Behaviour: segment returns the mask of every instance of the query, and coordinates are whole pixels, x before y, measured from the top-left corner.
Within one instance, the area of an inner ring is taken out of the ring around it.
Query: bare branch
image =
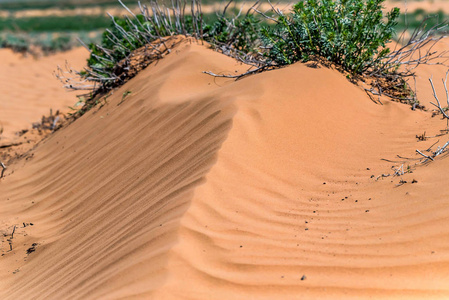
[[[434,158],[430,156],[423,154],[421,151],[417,150],[416,151],[416,152],[424,157],[433,161],[434,161]]]
[[[0,164],[2,168],[1,175],[0,173],[0,178],[3,178],[4,174],[4,173],[7,168],[2,161],[1,163],[0,161]]]
[[[434,98],[435,98],[438,104],[431,102],[430,103],[436,107],[437,107],[444,117],[444,118],[449,119],[449,115],[445,111],[449,109],[449,96],[447,86],[447,79],[449,71],[449,69],[446,73],[446,76],[444,80],[441,81],[443,81],[443,85],[446,93],[446,102],[448,103],[448,107],[444,108],[443,108],[437,95],[436,92],[433,82],[432,77],[430,78],[429,79],[432,89]]]
[[[404,173],[403,164],[397,169],[396,169],[393,175],[394,176],[400,176],[404,175]]]
[[[237,80],[238,80],[246,76],[258,73],[271,69],[274,67],[265,65],[248,71],[244,73],[237,75],[232,75],[216,74],[210,71],[203,71],[204,74],[207,74],[215,77],[228,78],[234,78]]]

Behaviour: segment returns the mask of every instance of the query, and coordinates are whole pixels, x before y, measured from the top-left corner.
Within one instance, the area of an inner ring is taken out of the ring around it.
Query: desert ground
[[[383,105],[375,104],[361,88],[351,83],[337,71],[321,66],[317,68],[302,63],[237,80],[212,77],[201,72],[243,72],[247,67],[200,44],[186,41],[155,65],[146,69],[115,92],[104,107],[95,109],[41,141],[30,151],[9,165],[0,184],[2,247],[0,282],[0,299],[112,299],[125,298],[180,299],[447,299],[449,295],[449,226],[449,195],[446,172],[449,162],[445,156],[425,165],[417,164],[415,149],[425,149],[438,141],[446,142],[448,135],[419,142],[415,136],[425,131],[427,136],[437,135],[447,125],[429,112],[411,110],[410,106],[382,99]],[[14,140],[11,132],[27,126],[26,120],[36,120],[50,108],[62,108],[70,102],[68,94],[51,90],[59,82],[24,71],[19,82],[15,76],[3,75],[6,86],[1,93],[15,105],[1,107],[5,135]],[[421,69],[418,91],[423,102],[433,100],[427,77],[441,78],[445,71],[440,65]],[[2,51],[19,68],[21,64],[36,65],[36,72],[46,73],[62,54],[33,62]],[[410,167],[412,172],[399,177],[377,178],[402,164]],[[86,58],[81,48],[64,54],[75,62]],[[38,100],[29,94],[44,89]],[[122,96],[127,90],[132,92],[123,102]],[[400,160],[397,155],[413,159]]]
[[[87,58],[89,54],[87,50],[83,48],[78,48],[67,52],[45,57],[38,59],[30,55],[25,56],[20,54],[14,53],[9,49],[0,49],[0,80],[2,84],[0,88],[1,99],[0,104],[0,124],[3,129],[2,140],[13,138],[16,132],[30,127],[31,123],[39,120],[42,115],[48,114],[50,109],[67,111],[68,106],[73,106],[76,101],[76,93],[61,88],[61,83],[55,79],[54,73],[58,65],[65,68],[66,62],[75,69],[80,69],[84,67]]]
[[[52,110],[68,114],[77,101],[76,92],[67,92],[52,72],[67,62],[77,70],[84,66],[89,53],[83,48],[36,58],[0,48],[0,126],[0,159],[7,167],[0,182],[0,299],[396,299],[449,299],[449,160],[447,152],[426,163],[416,150],[435,149],[449,141],[446,121],[436,114],[430,102],[436,102],[428,78],[433,78],[439,100],[447,101],[442,81],[449,67],[436,64],[417,67],[416,92],[424,111],[382,96],[374,102],[361,86],[354,84],[334,68],[312,63],[299,63],[239,79],[219,78],[202,73],[237,74],[245,72],[249,66],[209,48],[207,44],[186,38],[162,59],[151,65],[108,96],[107,100],[84,115],[54,131],[39,132],[31,126]],[[443,39],[433,50],[441,52],[449,50],[449,39]],[[393,175],[402,168],[406,171],[401,175]]]

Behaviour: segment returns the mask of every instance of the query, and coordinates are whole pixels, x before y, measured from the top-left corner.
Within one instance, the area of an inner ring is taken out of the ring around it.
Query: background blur
[[[11,48],[15,51],[37,55],[44,55],[54,52],[63,51],[80,45],[78,38],[87,44],[91,42],[98,42],[104,29],[109,26],[111,21],[106,12],[116,16],[126,13],[117,0],[0,0],[0,48]],[[393,7],[400,7],[402,14],[399,21],[398,32],[407,27],[412,30],[418,26],[422,20],[430,16],[427,27],[449,18],[449,0],[418,1],[418,0],[401,1],[387,0],[386,5],[387,11]],[[213,15],[214,8],[225,5],[219,0],[203,0],[205,14]],[[124,3],[132,9],[137,11],[137,0],[123,0]],[[280,7],[288,9],[290,0],[282,0]],[[146,4],[147,0],[141,1]],[[241,2],[234,5],[241,5]]]
[[[77,37],[87,43],[98,41],[101,38],[101,34],[111,21],[105,12],[109,12],[114,15],[119,15],[123,13],[121,6],[116,0],[0,0],[0,47],[8,47],[20,52],[30,52],[34,54],[46,54],[54,52],[67,50],[75,46],[80,46]],[[124,3],[133,7],[137,7],[137,1],[123,0]]]

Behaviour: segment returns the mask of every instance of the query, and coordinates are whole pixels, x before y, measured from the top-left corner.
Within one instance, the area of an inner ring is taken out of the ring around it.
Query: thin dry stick
[[[5,170],[7,169],[3,162],[0,162],[2,169],[1,173],[0,178],[3,178]]]
[[[222,17],[224,17],[227,10],[229,6],[234,0],[230,0],[226,5],[224,8],[222,13]]]
[[[237,80],[241,78],[249,75],[254,74],[270,69],[270,66],[264,66],[266,65],[259,67],[248,71],[242,74],[236,75],[224,75],[216,74],[210,71],[203,71],[204,74],[207,74],[215,77],[230,78],[234,78]]]
[[[421,151],[417,150],[415,151],[419,154],[426,158],[427,159],[422,162],[424,163],[428,161],[426,160],[429,159],[433,161],[434,161],[435,157],[439,156],[440,155],[446,151],[446,149],[449,145],[449,141],[447,141],[441,148],[439,147],[438,147],[437,151],[434,152],[429,149],[432,147],[432,146],[428,149],[426,151],[432,152],[432,155],[426,155],[421,152]]]
[[[426,151],[429,151],[427,152],[431,151],[431,148],[436,145],[439,141],[438,139],[438,141],[431,145]]]
[[[430,156],[424,154],[420,151],[417,149],[416,152],[424,157],[433,161],[434,161],[434,158]]]
[[[447,147],[448,145],[449,147],[449,141],[447,142],[446,143],[446,144],[437,151],[435,153],[435,157],[439,155],[444,152]]]
[[[405,30],[400,37],[398,44],[403,42],[403,46],[395,47],[391,53],[379,62],[379,65],[371,70],[370,75],[381,80],[386,79],[390,82],[397,82],[396,87],[400,87],[404,84],[403,79],[410,77],[415,80],[414,69],[423,64],[432,65],[446,65],[449,60],[449,51],[435,51],[434,48],[437,43],[445,37],[438,34],[443,28],[447,26],[447,22],[440,23],[430,28],[426,28],[428,18],[426,18],[413,32],[408,40],[405,39]],[[394,99],[416,101],[416,81],[415,83],[415,93],[410,97],[404,98],[404,95],[399,97],[387,92],[379,90],[379,94],[384,94]],[[398,69],[397,66],[402,66],[403,68]],[[393,85],[390,90],[395,89]],[[412,85],[406,83],[409,87]]]
[[[444,108],[442,106],[435,89],[432,78],[433,77],[429,78],[429,81],[431,85],[433,93],[433,95],[437,102],[437,104],[430,102],[433,105],[439,109],[443,116],[446,120],[449,120],[449,116],[446,112],[446,111],[449,107],[449,95],[447,85],[447,80],[449,72],[449,69],[446,73],[445,79],[442,79],[443,84],[446,94],[446,100],[448,107]],[[430,150],[436,143],[429,147],[426,151],[431,152],[432,152],[432,155],[426,155],[421,152],[422,151],[416,150],[416,152],[426,158],[425,162],[429,159],[433,161],[434,161],[434,158],[441,154],[445,152],[447,147],[449,146],[449,141],[448,140],[442,147],[438,147],[437,151],[434,152]]]
[[[395,174],[394,172],[393,176],[399,176],[404,175],[403,163],[396,171],[395,169]]]
[[[432,78],[432,76],[429,80],[433,91],[433,95],[436,100],[438,104],[438,105],[432,102],[429,102],[433,105],[439,109],[439,110],[445,118],[449,120],[449,115],[446,114],[445,110],[447,110],[447,108],[445,109],[443,108],[437,95],[435,89]],[[446,76],[444,80],[442,78],[443,85],[445,89],[446,95],[446,100],[449,108],[449,98],[447,84],[447,78],[449,73],[449,69],[446,73]]]

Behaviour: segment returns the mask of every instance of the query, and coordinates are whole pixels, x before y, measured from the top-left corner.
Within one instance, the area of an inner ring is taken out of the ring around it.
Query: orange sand
[[[0,183],[0,228],[3,234],[0,262],[0,299],[383,299],[449,299],[449,193],[447,172],[449,160],[443,156],[427,166],[414,166],[414,161],[404,162],[412,167],[413,173],[404,175],[405,184],[398,186],[399,176],[376,181],[376,177],[400,165],[383,159],[395,160],[397,155],[416,158],[415,149],[425,149],[438,140],[417,141],[415,135],[427,130],[427,135],[435,135],[446,123],[426,112],[410,110],[410,106],[383,100],[384,105],[377,105],[358,87],[349,82],[338,72],[324,67],[314,68],[301,64],[248,77],[238,81],[210,77],[201,71],[236,73],[247,69],[230,58],[193,43],[183,43],[165,58],[142,72],[114,93],[103,108],[95,109],[38,145],[28,160],[22,160],[11,166]],[[15,224],[11,252],[7,241]],[[422,84],[422,98],[431,97]],[[446,142],[449,136],[442,136],[439,144]],[[34,242],[35,252],[26,254]],[[124,91],[132,92],[121,102]]]
[[[59,109],[66,111],[68,106],[73,106],[76,102],[75,94],[61,88],[62,84],[54,76],[52,71],[56,70],[57,65],[64,66],[68,57],[70,65],[75,69],[81,69],[85,64],[89,54],[87,50],[83,48],[78,48],[65,53],[61,53],[37,59],[30,56],[26,57],[20,54],[14,53],[8,49],[0,49],[0,92],[1,96],[0,107],[0,125],[4,130],[2,135],[0,135],[0,139],[9,139],[14,138],[15,132],[25,129],[30,128],[32,123],[40,120],[42,115],[48,115],[51,107],[54,112]]]

